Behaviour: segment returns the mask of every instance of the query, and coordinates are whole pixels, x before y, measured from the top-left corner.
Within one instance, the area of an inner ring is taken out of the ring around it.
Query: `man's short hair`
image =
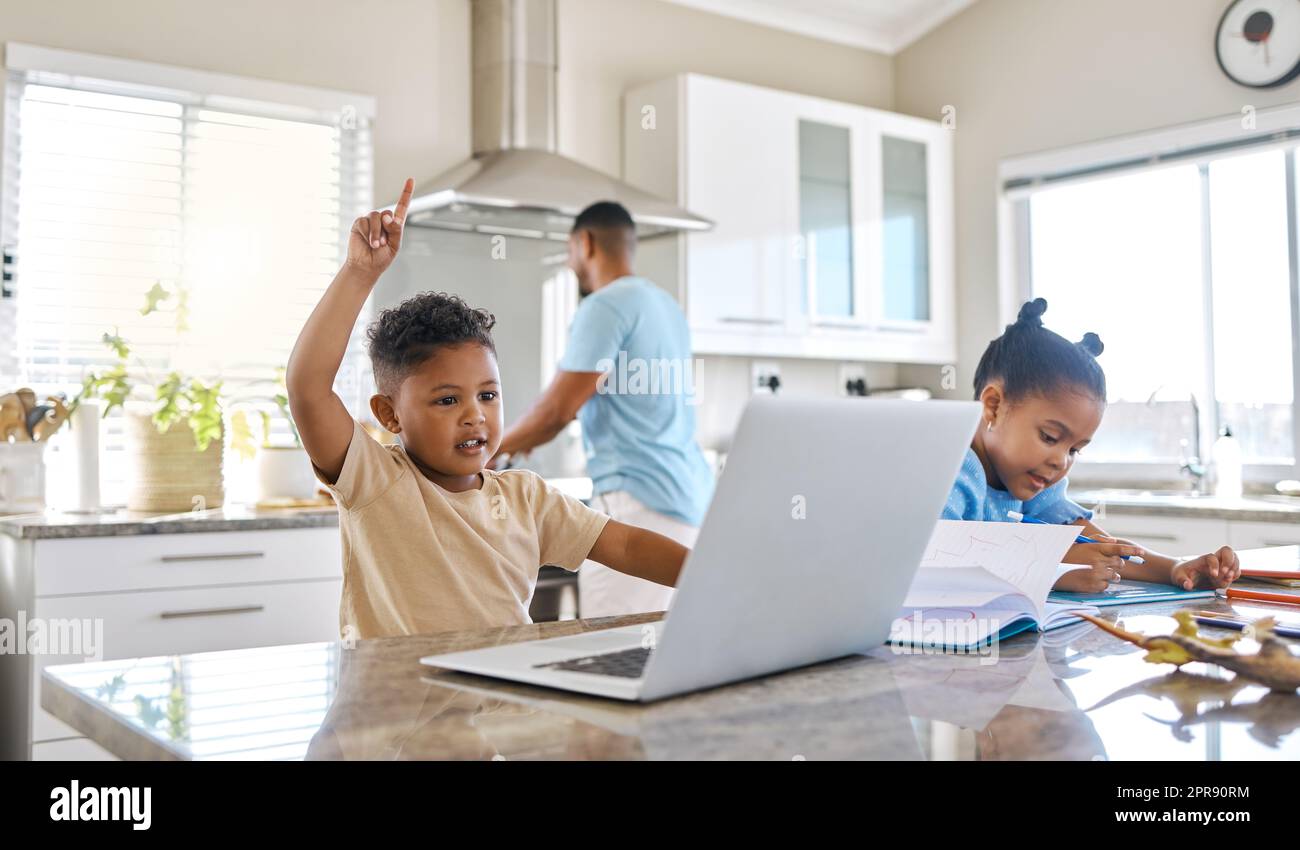
[[[589,206],[578,215],[571,231],[575,233],[585,230],[592,234],[593,239],[601,250],[610,253],[633,249],[636,244],[636,233],[635,224],[628,210],[622,205],[613,201],[600,201]]]

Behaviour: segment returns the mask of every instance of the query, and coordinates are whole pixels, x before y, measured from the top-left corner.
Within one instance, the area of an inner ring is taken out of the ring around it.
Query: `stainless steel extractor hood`
[[[708,230],[713,224],[676,205],[556,153],[556,0],[472,0],[472,69],[473,158],[427,182],[417,185],[408,216],[409,225],[451,230],[558,239],[566,239],[577,213],[595,201],[617,200],[629,210],[642,238],[683,230]]]

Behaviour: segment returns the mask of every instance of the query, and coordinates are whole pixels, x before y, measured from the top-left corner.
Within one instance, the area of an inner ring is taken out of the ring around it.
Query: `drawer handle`
[[[721,317],[717,320],[724,323],[735,323],[761,325],[778,325],[783,324],[784,319],[774,318],[757,318],[735,317]]]
[[[816,320],[809,323],[812,327],[860,331],[869,330],[871,327],[864,323],[847,320],[842,321],[828,320]]]
[[[161,619],[171,619],[249,613],[259,612],[265,610],[265,605],[250,605],[236,607],[220,608],[198,609],[182,611],[165,611],[160,614]]]
[[[1300,545],[1300,542],[1293,540],[1289,541],[1271,540],[1263,540],[1261,545],[1268,547],[1279,546],[1277,547],[1288,546],[1293,546]]]
[[[161,560],[166,563],[220,560],[254,559],[264,557],[264,552],[231,552],[227,553],[193,554],[187,555],[168,555],[162,556]]]

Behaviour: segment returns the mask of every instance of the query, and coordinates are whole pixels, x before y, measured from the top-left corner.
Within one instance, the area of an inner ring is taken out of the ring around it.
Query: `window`
[[[1110,405],[1103,428],[1085,452],[1089,460],[1177,462],[1180,457],[1179,440],[1193,432],[1180,416],[1190,410],[1189,393],[1201,391],[1203,310],[1199,240],[1199,179],[1194,165],[1112,178],[1044,191],[1032,199],[1030,209],[1032,295],[1046,298],[1050,306],[1044,322],[1071,340],[1079,340],[1088,331],[1098,332],[1107,348],[1101,359],[1106,370]]]
[[[1048,326],[1074,340],[1091,330],[1101,335],[1110,399],[1105,420],[1093,443],[1081,455],[1077,474],[1158,479],[1177,477],[1176,467],[1194,458],[1206,463],[1219,430],[1228,425],[1241,444],[1249,478],[1259,482],[1295,476],[1297,451],[1295,309],[1300,300],[1292,260],[1298,223],[1294,218],[1296,143],[1242,139],[1240,125],[1223,124],[1220,145],[1172,146],[1166,156],[1152,149],[1107,169],[1080,150],[1045,156],[1065,173],[1008,179],[1008,198],[1013,207],[1017,302],[1040,295],[1049,301]],[[1004,164],[1003,176],[1043,163]],[[1171,145],[1168,131],[1151,140],[1151,146]],[[1131,152],[1142,140],[1125,140]]]
[[[1297,225],[1287,220],[1286,161],[1295,151],[1274,151],[1214,161],[1207,166],[1209,201],[1213,319],[1213,383],[1219,425],[1229,425],[1241,441],[1247,462],[1288,465],[1295,460],[1292,337],[1288,229]]]
[[[12,370],[40,393],[76,393],[85,372],[107,368],[115,361],[101,337],[114,332],[132,343],[132,361],[159,379],[173,369],[208,380],[220,380],[235,393],[257,381],[274,381],[304,321],[340,264],[351,219],[372,203],[368,99],[325,93],[275,84],[10,45],[5,138],[6,240],[16,257],[12,304],[16,318]],[[109,421],[103,471],[106,502],[120,497],[120,424]],[[156,285],[172,294],[156,315],[142,316],[146,295]],[[269,98],[300,95],[300,102],[275,102]],[[122,78],[94,76],[123,70]],[[67,73],[79,62],[86,70]]]

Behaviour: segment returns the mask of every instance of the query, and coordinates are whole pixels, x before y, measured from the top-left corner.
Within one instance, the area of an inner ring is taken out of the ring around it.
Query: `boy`
[[[666,537],[614,521],[551,488],[537,474],[522,470],[498,472],[485,468],[500,446],[504,421],[499,376],[491,334],[494,317],[449,295],[425,293],[383,313],[368,331],[378,393],[371,398],[371,411],[382,426],[400,437],[400,445],[384,448],[365,433],[331,389],[351,330],[371,289],[398,253],[414,182],[408,179],[395,211],[373,212],[354,221],[344,265],[305,324],[291,355],[286,377],[291,412],[316,472],[339,504],[344,560],[344,580],[340,617],[341,631],[362,638],[490,628],[529,623],[528,609],[540,565],[547,563],[575,570],[588,558],[630,575],[673,587],[688,550]]]

